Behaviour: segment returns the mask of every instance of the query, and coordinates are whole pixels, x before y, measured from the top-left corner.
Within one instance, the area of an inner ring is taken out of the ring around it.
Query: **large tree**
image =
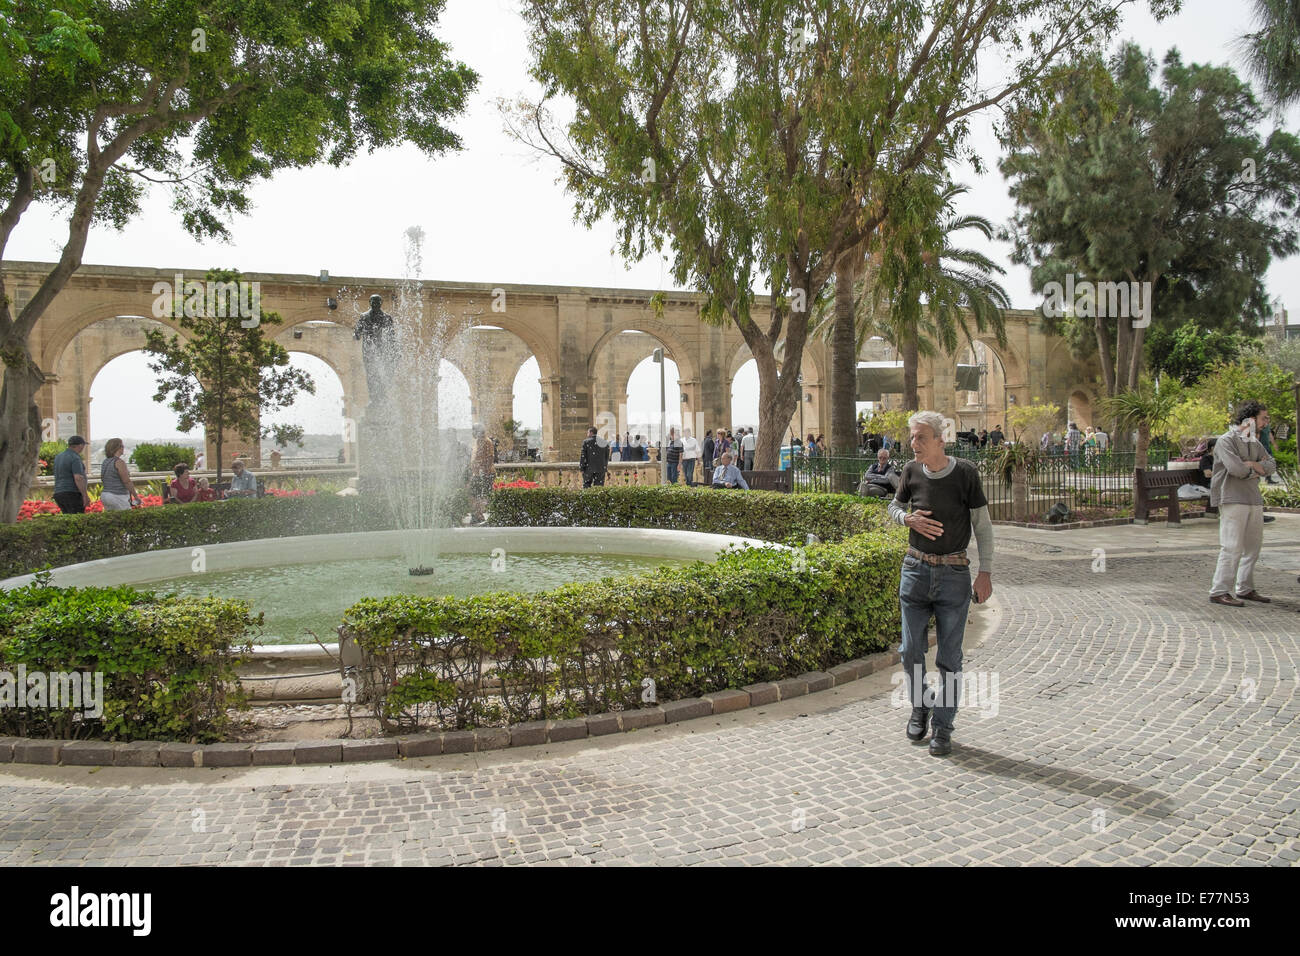
[[[1281,130],[1262,140],[1259,128],[1265,114],[1245,85],[1227,68],[1183,64],[1176,52],[1169,53],[1157,80],[1154,62],[1133,45],[1126,45],[1106,64],[1093,58],[1081,61],[1075,82],[1064,85],[1049,116],[1022,124],[1016,150],[1000,164],[1019,208],[1011,227],[1016,262],[1031,265],[1034,289],[1045,290],[1049,283],[1091,291],[1103,283],[1122,283],[1125,294],[1135,286],[1151,303],[1150,315],[1141,315],[1131,300],[1127,311],[1118,295],[1108,301],[1080,294],[1061,316],[1045,308],[1050,327],[1069,335],[1079,344],[1089,340],[1099,357],[1108,396],[1137,387],[1142,370],[1146,321],[1159,327],[1193,317],[1204,327],[1247,332],[1270,310],[1262,278],[1273,256],[1295,253],[1298,239],[1292,216],[1300,189],[1300,140]]]
[[[224,219],[248,209],[247,188],[280,168],[346,163],[358,150],[410,142],[431,156],[459,146],[459,139],[443,122],[461,111],[478,78],[471,69],[448,59],[448,48],[433,33],[445,0],[332,0],[328,3],[271,3],[259,0],[0,0],[0,351],[5,369],[0,399],[0,520],[13,521],[33,478],[41,429],[34,397],[45,378],[28,345],[37,322],[80,265],[92,223],[121,227],[138,213],[148,183],[170,187],[182,226],[196,237],[229,237]],[[4,253],[9,237],[29,208],[43,203],[67,213],[68,232],[58,261],[17,316],[4,286]]]
[[[756,360],[760,382],[757,468],[774,468],[783,431],[798,402],[798,380],[813,305],[826,292],[839,261],[889,217],[898,184],[963,138],[973,113],[1020,97],[1032,102],[1060,52],[1094,45],[1116,28],[1121,0],[768,0],[530,0],[524,11],[532,32],[533,74],[546,89],[541,101],[517,103],[511,117],[517,135],[560,160],[581,221],[589,225],[607,215],[617,224],[619,251],[631,261],[669,245],[674,280],[704,293],[703,320],[735,323]],[[566,96],[577,106],[573,119],[561,125],[551,120],[548,99]],[[1001,58],[998,81],[978,69],[980,58]],[[765,287],[772,294],[765,318],[755,313],[755,296]],[[1161,13],[1177,4],[1159,0],[1150,4]]]
[[[314,395],[314,384],[308,372],[290,367],[289,351],[266,337],[265,328],[283,323],[278,313],[261,311],[259,303],[254,315],[245,316],[230,310],[230,314],[208,314],[203,308],[184,309],[182,290],[174,290],[177,307],[171,311],[184,337],[147,328],[144,352],[153,359],[149,367],[159,377],[154,401],[165,402],[178,414],[178,429],[187,433],[201,424],[214,439],[218,482],[223,477],[223,445],[228,432],[248,438],[275,434],[278,445],[295,439],[301,445],[302,429],[296,426],[262,426],[261,415],[291,406],[300,390]],[[238,283],[239,273],[227,270],[212,270],[207,275],[208,283]]]

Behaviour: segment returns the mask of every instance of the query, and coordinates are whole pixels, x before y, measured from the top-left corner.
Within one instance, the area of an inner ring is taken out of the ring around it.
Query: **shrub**
[[[38,461],[45,463],[39,466],[39,474],[45,476],[52,476],[54,459],[58,454],[67,449],[66,441],[59,440],[41,442],[38,454]]]
[[[247,603],[215,598],[162,598],[126,587],[60,589],[38,583],[5,593],[0,603],[0,668],[14,675],[22,664],[28,673],[99,673],[103,675],[102,715],[90,717],[81,708],[32,706],[0,708],[0,733],[28,737],[104,737],[114,739],[163,739],[205,741],[219,739],[230,724],[229,711],[247,706],[236,676],[239,652],[249,652],[248,631],[262,622],[251,617]]]
[[[273,537],[392,529],[397,526],[382,497],[340,497],[331,495],[232,500],[81,515],[54,515],[11,525],[0,525],[0,578],[29,573],[43,566],[55,566],[162,549]],[[468,500],[462,492],[449,504],[449,514],[457,519],[468,512]]]
[[[142,472],[152,472],[171,471],[177,464],[184,463],[193,468],[196,458],[195,449],[171,443],[162,444],[140,443],[134,449],[130,458]]]
[[[774,542],[802,545],[810,532],[823,541],[837,541],[862,531],[896,527],[887,516],[887,501],[847,495],[819,494],[788,494],[754,491],[728,491],[683,487],[611,486],[591,489],[553,488],[524,489],[498,488],[492,494],[488,510],[495,526],[600,526],[654,528],[740,535]]]
[[[360,699],[371,703],[382,725],[389,731],[411,731],[431,724],[459,727],[563,717],[639,706],[648,677],[659,699],[676,699],[825,668],[895,644],[899,626],[897,590],[904,538],[900,528],[800,550],[747,549],[722,556],[714,565],[698,562],[686,568],[661,569],[653,574],[563,586],[545,594],[491,594],[464,599],[403,596],[362,600],[345,612],[343,634],[362,650]]]

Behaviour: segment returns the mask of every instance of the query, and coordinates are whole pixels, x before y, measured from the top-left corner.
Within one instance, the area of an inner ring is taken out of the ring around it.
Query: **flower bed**
[[[51,500],[40,500],[28,499],[23,502],[16,520],[23,521],[45,515],[61,515],[62,513],[57,504]],[[158,495],[143,495],[140,500],[143,508],[163,506],[163,498]],[[85,510],[84,514],[98,514],[104,511],[102,500],[91,500]]]

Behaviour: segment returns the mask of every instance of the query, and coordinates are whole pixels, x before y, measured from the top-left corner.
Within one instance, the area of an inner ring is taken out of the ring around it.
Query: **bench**
[[[792,493],[791,471],[773,470],[757,470],[755,471],[742,471],[741,474],[751,490],[761,490],[785,493]]]
[[[1188,482],[1189,474],[1184,470],[1158,470],[1135,468],[1134,475],[1134,524],[1145,524],[1154,505],[1161,500],[1167,501],[1167,511],[1168,523],[1177,525],[1181,523],[1179,508],[1178,488]]]

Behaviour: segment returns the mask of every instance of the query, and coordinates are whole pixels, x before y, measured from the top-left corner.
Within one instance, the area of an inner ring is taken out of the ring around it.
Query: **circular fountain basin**
[[[214,586],[210,593],[250,601],[255,614],[274,602],[274,590],[260,597],[255,588],[258,569],[268,569],[268,580],[291,566],[309,576],[314,566],[352,568],[360,563],[383,561],[389,566],[386,593],[437,593],[438,577],[408,577],[402,557],[412,549],[412,531],[388,531],[272,538],[157,551],[81,563],[52,570],[53,586],[152,585],[167,581],[156,590],[174,589],[184,583],[183,593],[207,593],[205,579],[243,581],[235,572],[250,572],[248,586],[229,590]],[[425,533],[436,537],[438,553],[473,560],[480,583],[476,591],[527,590],[517,582],[530,554],[539,555],[561,572],[560,578],[542,582],[551,588],[566,580],[593,580],[612,574],[645,573],[656,565],[715,560],[722,551],[738,547],[784,547],[764,541],[727,535],[655,529],[543,527],[506,528],[482,527],[439,530]],[[259,644],[240,676],[256,678],[287,677],[291,689],[259,685],[255,697],[294,699],[337,696],[338,677],[320,672],[337,671],[339,649],[332,628],[340,622],[343,610],[366,592],[364,587],[346,599],[331,594],[341,606],[325,611],[331,630],[317,633],[322,643]],[[0,581],[0,589],[24,586],[35,579],[31,574]],[[316,680],[292,677],[310,671]],[[635,567],[620,558],[641,559]]]

